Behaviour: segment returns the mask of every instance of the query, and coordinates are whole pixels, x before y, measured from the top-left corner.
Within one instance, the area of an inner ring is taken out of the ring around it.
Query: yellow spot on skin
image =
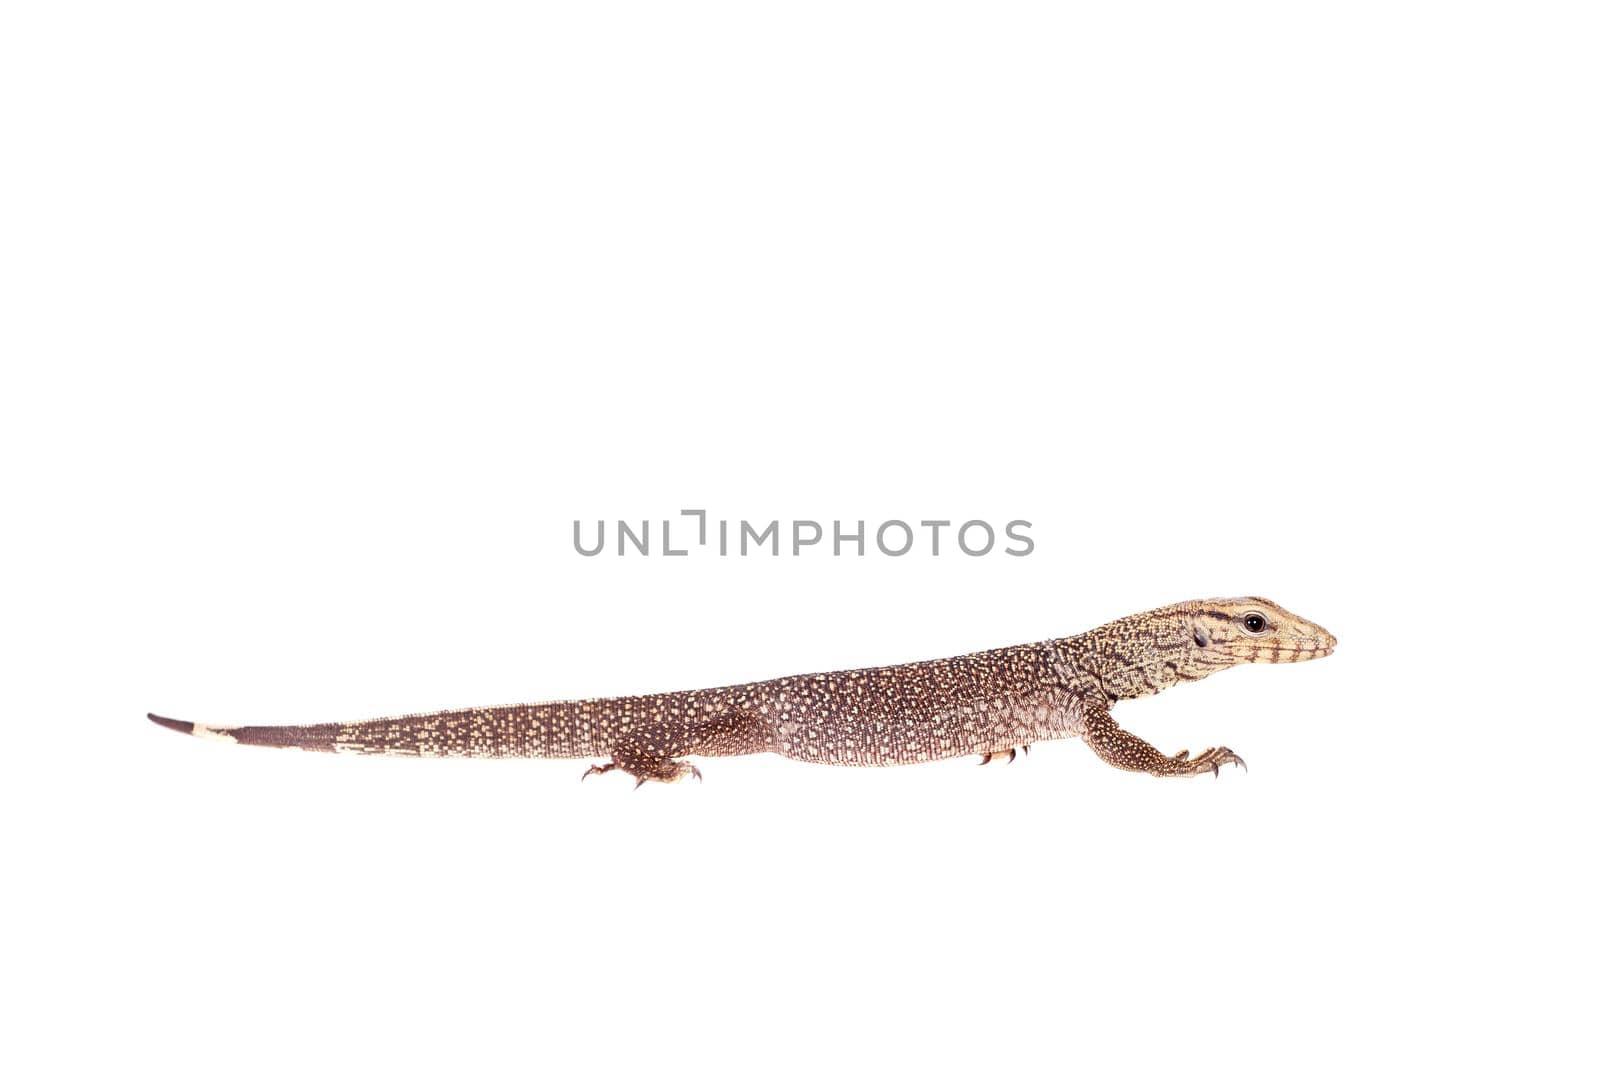
[[[206,726],[197,722],[193,727],[193,736],[215,740],[231,744],[237,743],[237,739],[229,734]]]

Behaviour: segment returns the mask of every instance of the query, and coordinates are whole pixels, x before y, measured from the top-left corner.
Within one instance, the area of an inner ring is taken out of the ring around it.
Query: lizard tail
[[[339,724],[322,724],[303,726],[253,726],[230,728],[213,726],[149,714],[148,718],[158,725],[183,733],[223,742],[276,747],[297,748],[313,751],[336,751]]]
[[[428,757],[525,758],[594,758],[609,751],[607,718],[579,701],[531,705],[510,705],[356,721],[305,725],[221,727],[149,714],[150,721],[178,732],[229,743],[314,751]]]

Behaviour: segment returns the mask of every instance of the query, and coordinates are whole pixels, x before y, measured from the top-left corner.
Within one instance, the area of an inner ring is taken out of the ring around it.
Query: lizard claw
[[[1226,747],[1214,747],[1206,749],[1191,758],[1185,749],[1172,758],[1174,775],[1187,776],[1202,774],[1209,770],[1216,777],[1220,777],[1220,770],[1223,766],[1236,765],[1248,770],[1244,760]]]
[[[592,774],[603,774],[615,769],[615,763],[609,763],[602,765],[594,764],[580,776],[580,781],[584,780]]]

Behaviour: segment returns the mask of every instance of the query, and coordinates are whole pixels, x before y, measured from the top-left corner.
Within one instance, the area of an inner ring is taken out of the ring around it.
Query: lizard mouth
[[[1296,639],[1282,639],[1249,647],[1247,661],[1261,663],[1280,663],[1301,662],[1323,658],[1332,654],[1338,641],[1330,634],[1312,638]]]

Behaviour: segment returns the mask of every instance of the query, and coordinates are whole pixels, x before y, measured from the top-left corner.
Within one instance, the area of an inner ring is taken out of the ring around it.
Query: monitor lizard
[[[1325,658],[1337,644],[1330,632],[1261,598],[1190,600],[1119,619],[1076,636],[897,666],[799,675],[753,683],[642,696],[496,706],[314,725],[220,727],[149,715],[159,726],[231,743],[320,751],[427,757],[536,758],[601,758],[582,777],[619,770],[645,781],[673,782],[702,776],[687,756],[732,756],[771,752],[798,761],[846,766],[877,767],[981,755],[983,764],[1045,740],[1081,737],[1106,764],[1162,777],[1194,776],[1245,762],[1227,746],[1169,756],[1120,727],[1110,712],[1116,701],[1146,696],[1242,663],[1286,663]]]

